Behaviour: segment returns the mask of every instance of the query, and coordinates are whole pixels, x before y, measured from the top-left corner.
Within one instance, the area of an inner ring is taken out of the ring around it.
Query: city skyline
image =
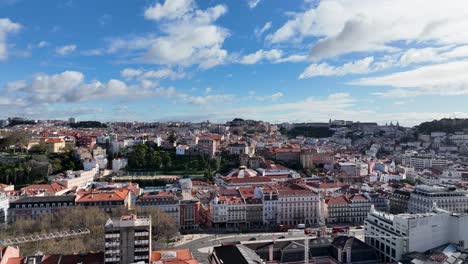
[[[0,0],[0,118],[17,116],[34,119],[64,119],[73,116],[81,120],[120,121],[204,121],[226,121],[237,117],[275,122],[327,121],[333,119],[385,122],[397,121],[404,126],[446,117],[466,118],[468,110],[463,103],[468,93],[468,79],[464,71],[468,63],[468,38],[461,33],[468,24],[468,4],[464,1],[450,1],[450,5],[439,1],[334,0],[274,1],[260,0],[226,1],[177,0],[167,1],[48,1]]]

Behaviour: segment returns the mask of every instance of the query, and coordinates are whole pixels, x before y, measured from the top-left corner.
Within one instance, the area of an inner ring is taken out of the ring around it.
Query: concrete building
[[[408,212],[408,205],[410,197],[411,192],[410,191],[400,190],[395,190],[394,192],[389,195],[389,209],[390,213],[397,214],[405,213]]]
[[[56,213],[64,209],[75,206],[75,196],[33,196],[31,197],[23,197],[17,200],[10,203],[10,207],[8,211],[8,216],[9,222],[14,222],[19,219],[36,219],[45,214],[51,214]]]
[[[113,172],[117,172],[122,169],[126,167],[128,163],[128,160],[125,158],[114,158],[112,161],[112,170]]]
[[[334,165],[334,157],[333,153],[324,153],[306,152],[302,152],[300,155],[300,160],[302,167],[307,169],[322,168],[328,170],[332,170]]]
[[[176,195],[172,193],[168,192],[160,191],[162,192],[146,192],[136,200],[136,206],[137,206],[144,210],[151,208],[157,208],[161,210],[171,217],[178,226],[180,225],[180,204],[178,199]]]
[[[152,232],[151,217],[138,217],[135,215],[128,215],[118,218],[109,219],[105,225],[105,263],[118,263],[122,264],[135,263],[149,263],[151,258]]]
[[[290,225],[304,224],[307,226],[313,226],[319,224],[321,217],[321,213],[320,196],[306,187],[295,183],[291,184],[281,186],[277,188],[278,196],[277,224]]]
[[[358,195],[342,195],[334,197],[329,197],[325,199],[325,206],[324,211],[327,213],[324,217],[327,223],[334,224],[342,224],[346,223],[357,224],[362,224],[366,219],[371,207],[371,202],[369,198],[364,195]]]
[[[431,186],[425,185],[417,185],[414,192],[411,193],[410,198],[408,204],[409,209],[409,213],[423,213],[431,211],[434,203],[437,203],[437,207],[451,212],[459,213],[463,213],[468,211],[468,194],[466,191],[458,189],[456,187],[440,185],[435,185]]]
[[[204,139],[199,139],[197,146],[198,152],[205,154],[211,157],[212,157],[215,155],[217,148],[217,142],[214,140],[210,138],[202,138]]]
[[[74,187],[82,187],[93,181],[98,175],[99,171],[98,167],[96,167],[90,170],[71,171],[67,171],[65,175],[64,176],[58,175],[53,177],[52,181],[61,185],[68,189],[70,189]]]
[[[468,214],[456,214],[440,209],[434,206],[432,212],[421,214],[404,214],[394,215],[376,211],[372,208],[365,223],[365,237],[366,243],[374,247],[383,261],[388,262],[394,262],[399,261],[404,254],[411,252],[422,252],[449,243],[453,243],[458,244],[461,250],[466,250],[468,246],[468,229],[464,228],[468,225]]]
[[[422,170],[426,168],[437,167],[442,168],[446,167],[449,163],[448,160],[441,158],[436,157],[433,155],[419,155],[407,154],[402,157],[402,165],[415,168],[417,170]]]

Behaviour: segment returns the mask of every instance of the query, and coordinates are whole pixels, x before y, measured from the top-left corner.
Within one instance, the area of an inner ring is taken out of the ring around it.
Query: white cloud
[[[40,41],[37,45],[38,48],[43,48],[48,46],[50,44],[48,42],[44,41]]]
[[[296,101],[282,103],[264,104],[256,104],[240,107],[237,104],[232,107],[227,106],[222,108],[216,107],[216,109],[207,113],[197,113],[191,114],[188,118],[186,113],[167,117],[169,119],[178,119],[207,120],[205,119],[224,121],[237,117],[276,122],[282,122],[327,121],[331,118],[356,120],[362,118],[362,116],[368,116],[372,112],[364,110],[352,110],[355,105],[355,101],[350,94],[344,93],[334,93],[324,98],[308,97],[304,99]]]
[[[360,74],[367,73],[372,71],[371,65],[374,61],[374,57],[366,57],[366,58],[352,62],[346,63],[340,66],[333,66],[326,63],[314,64],[309,65],[304,71],[300,74],[299,79],[303,79],[310,78],[318,76],[341,76],[349,74]]]
[[[281,58],[276,60],[275,63],[293,62],[301,62],[306,61],[308,60],[308,56],[303,54],[293,54],[286,57]]]
[[[142,70],[138,69],[126,68],[120,72],[120,75],[126,79],[132,79],[136,77],[141,75],[143,72]]]
[[[179,93],[172,87],[166,88],[160,87],[154,82],[147,80],[141,80],[139,83],[130,85],[120,80],[112,79],[104,83],[97,80],[86,82],[84,73],[74,71],[66,71],[61,73],[50,75],[41,73],[33,76],[31,80],[21,80],[8,83],[5,86],[5,90],[10,98],[20,99],[28,103],[33,105],[65,102],[69,103],[116,97],[128,98],[144,96],[162,96],[166,97],[179,96]]]
[[[56,53],[61,56],[65,56],[70,54],[76,50],[77,46],[73,44],[71,45],[67,45],[59,47],[56,48]]]
[[[257,101],[261,102],[270,101],[276,101],[283,97],[285,95],[281,92],[278,92],[271,95],[265,96],[254,96],[253,98]]]
[[[187,13],[192,11],[195,5],[193,0],[169,0],[171,1],[166,1],[162,4],[157,2],[152,6],[146,9],[144,14],[145,18],[154,20],[169,19],[176,19],[180,18]]]
[[[386,97],[410,97],[424,95],[468,95],[468,76],[465,71],[468,67],[468,60],[462,61],[456,61],[420,67],[412,70],[394,73],[378,77],[361,78],[350,83],[354,85],[371,86],[389,86],[393,88],[386,91],[375,94]]]
[[[159,64],[172,65],[189,66],[195,64],[204,69],[210,68],[223,63],[227,56],[227,51],[221,48],[224,41],[229,35],[227,30],[214,24],[216,20],[227,12],[227,7],[223,5],[217,5],[204,10],[198,9],[193,1],[183,0],[172,1],[166,0],[162,5],[158,3],[145,11],[145,17],[148,19],[159,21],[158,25],[162,35],[155,36],[147,38],[143,37],[142,42],[149,46],[145,54],[140,58],[143,62]]]
[[[210,93],[214,90],[213,89],[212,87],[208,87],[206,88],[205,89],[205,93]]]
[[[8,18],[0,18],[0,61],[6,60],[8,58],[7,39],[7,38],[9,34],[18,32],[22,27],[22,25],[18,23],[13,22]]]
[[[386,51],[394,51],[398,49],[397,42],[402,41],[406,43],[432,43],[443,45],[468,43],[468,35],[459,33],[468,27],[468,3],[463,0],[452,0],[450,4],[437,0],[362,0],[358,1],[346,0],[332,0],[328,1],[322,1],[303,12],[293,14],[287,22],[273,33],[266,37],[272,43],[285,43],[293,41],[300,42],[309,37],[320,38],[312,46],[310,53],[310,58],[319,59],[337,56],[348,53],[357,52]]]
[[[282,51],[277,49],[273,49],[268,51],[261,49],[253,53],[244,56],[240,59],[239,63],[244,64],[255,64],[263,60],[274,61],[280,59],[282,56]]]
[[[129,80],[135,78],[137,78],[141,80],[146,79],[164,79],[168,78],[173,80],[177,79],[181,79],[185,77],[185,73],[181,71],[175,71],[171,69],[167,68],[160,69],[156,70],[145,70],[139,69],[127,68],[121,71],[121,76]]]
[[[250,8],[252,9],[256,7],[261,1],[262,0],[248,0],[247,3],[249,7]]]
[[[257,28],[254,30],[254,34],[258,37],[262,35],[265,32],[271,28],[272,24],[272,23],[273,22],[269,21],[264,24],[264,25],[261,29]]]
[[[217,95],[197,96],[190,96],[186,98],[185,97],[185,102],[190,104],[203,105],[213,104],[230,101],[234,99],[234,95],[224,94],[215,94]]]

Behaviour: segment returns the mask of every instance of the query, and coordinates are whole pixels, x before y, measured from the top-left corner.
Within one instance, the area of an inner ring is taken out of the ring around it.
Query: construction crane
[[[40,241],[53,239],[64,238],[83,235],[90,234],[90,230],[87,228],[81,228],[79,229],[74,229],[70,230],[60,231],[49,233],[39,234],[35,234],[21,237],[13,238],[2,240],[0,240],[0,246],[8,246],[21,244]]]

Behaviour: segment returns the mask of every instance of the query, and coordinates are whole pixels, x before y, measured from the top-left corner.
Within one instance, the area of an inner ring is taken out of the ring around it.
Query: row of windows
[[[27,206],[24,204],[20,205],[16,205],[15,208],[33,208],[52,207],[56,207],[67,206],[67,204],[67,203],[48,203],[44,204],[37,204],[31,205],[33,204],[28,204]],[[71,201],[69,204],[68,202],[68,206],[72,206],[74,205]]]

